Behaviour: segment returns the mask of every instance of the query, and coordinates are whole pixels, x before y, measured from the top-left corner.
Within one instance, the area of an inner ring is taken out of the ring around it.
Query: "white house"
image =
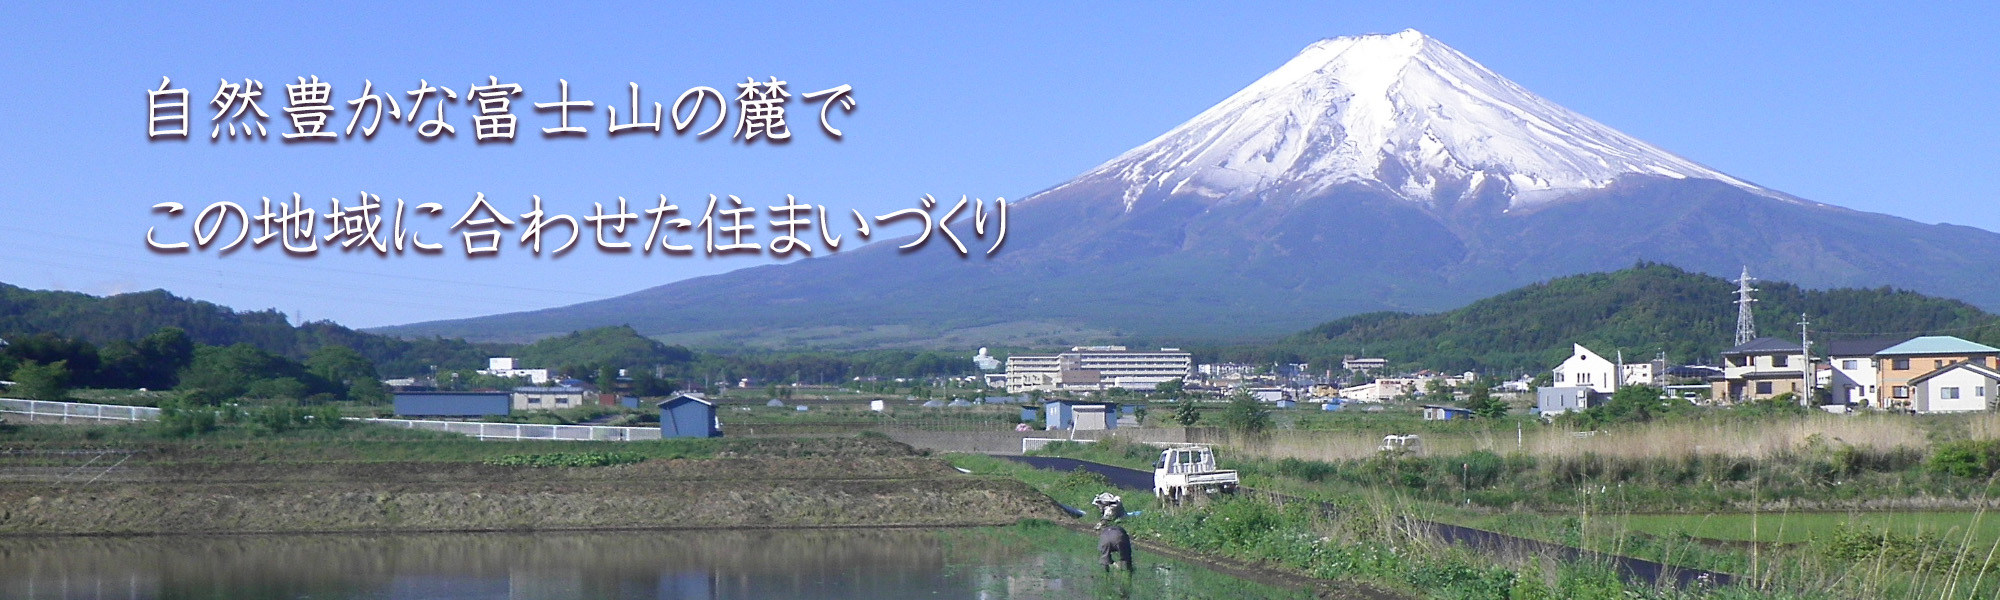
[[[1880,407],[1878,384],[1878,365],[1874,355],[1903,341],[1899,339],[1871,340],[1834,341],[1826,344],[1830,369],[1820,383],[1834,402],[1860,406]]]
[[[1615,392],[1618,382],[1616,375],[1619,371],[1618,366],[1579,344],[1573,344],[1573,353],[1553,370],[1552,387],[1578,387],[1589,388],[1593,391],[1607,394]]]
[[[2000,372],[1974,361],[1961,361],[1913,379],[1909,383],[1913,393],[1911,408],[1917,413],[1973,412],[1987,410],[2000,387]]]

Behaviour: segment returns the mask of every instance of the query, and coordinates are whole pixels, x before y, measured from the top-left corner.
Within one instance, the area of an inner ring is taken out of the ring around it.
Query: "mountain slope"
[[[833,255],[682,281],[616,298],[553,309],[387,328],[393,334],[519,341],[618,323],[671,342],[806,347],[1059,345],[1137,337],[1194,341],[1281,335],[1345,315],[1384,310],[1434,312],[1547,278],[1653,261],[1729,276],[1746,265],[1756,274],[1816,288],[1894,286],[2000,308],[2000,234],[1964,227],[1932,225],[1804,201],[1678,157],[1535,96],[1432,38],[1407,32],[1324,40],[1242,91],[1158,138],[1013,207],[1006,247],[994,255],[964,259],[936,245],[906,255],[883,243]],[[954,227],[965,240],[974,235],[963,219]]]
[[[1677,363],[1714,361],[1717,354],[1732,344],[1735,329],[1734,282],[1657,263],[1610,272],[1563,277],[1513,290],[1449,311],[1434,314],[1374,313],[1351,316],[1323,324],[1273,344],[1238,347],[1221,351],[1220,358],[1245,361],[1307,360],[1336,369],[1343,354],[1378,356],[1397,364],[1439,369],[1526,372],[1550,368],[1568,354],[1571,343],[1581,343],[1608,356],[1622,350],[1630,361],[1649,360],[1662,351]],[[1888,288],[1808,290],[1786,282],[1759,281],[1755,314],[1761,335],[1797,340],[1799,315],[1808,315],[1817,342],[1944,333],[1987,343],[2000,342],[2000,318],[1962,302]]]
[[[293,327],[277,310],[239,311],[221,305],[179,297],[162,290],[99,297],[75,292],[33,290],[0,283],[0,339],[48,333],[101,345],[116,341],[135,341],[168,326],[184,330],[192,342],[217,346],[245,343],[272,353],[301,361],[325,344],[351,347],[370,359],[384,376],[403,376],[424,373],[433,365],[448,369],[480,367],[496,349],[453,339],[401,339],[356,331],[324,320]]]

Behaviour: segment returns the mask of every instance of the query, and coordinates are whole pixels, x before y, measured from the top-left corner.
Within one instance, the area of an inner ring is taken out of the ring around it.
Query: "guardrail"
[[[637,441],[662,439],[660,428],[496,423],[364,418],[355,418],[350,420],[406,428],[458,433],[483,439],[574,441]]]
[[[60,418],[65,422],[71,419],[113,420],[118,421],[150,421],[159,419],[160,409],[151,407],[44,401],[22,399],[0,398],[0,413],[24,414],[37,417]]]

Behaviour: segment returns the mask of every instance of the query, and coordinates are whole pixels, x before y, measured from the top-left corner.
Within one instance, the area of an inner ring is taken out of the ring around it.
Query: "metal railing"
[[[569,425],[522,424],[365,418],[355,418],[350,420],[396,427],[457,433],[483,439],[577,441],[631,441],[658,440],[662,437],[660,428]]]
[[[0,412],[30,415],[35,417],[60,418],[65,422],[74,419],[112,420],[121,421],[150,421],[159,419],[161,409],[150,407],[43,401],[22,399],[0,398]]]

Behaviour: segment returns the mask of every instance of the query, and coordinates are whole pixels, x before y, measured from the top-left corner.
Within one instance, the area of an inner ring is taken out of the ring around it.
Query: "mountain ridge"
[[[2000,234],[1959,226],[1931,225],[1804,200],[1714,170],[1632,138],[1530,93],[1430,37],[1410,32],[1319,41],[1270,74],[1161,136],[1013,206],[1007,246],[993,256],[960,257],[948,251],[895,252],[880,242],[842,253],[680,281],[614,298],[549,309],[375,329],[390,334],[519,341],[621,323],[668,343],[819,348],[1010,345],[1051,346],[1141,338],[1220,340],[1279,336],[1344,315],[1385,310],[1427,312],[1446,310],[1535,281],[1653,261],[1727,277],[1747,265],[1754,273],[1818,288],[1896,286],[2000,308]],[[972,234],[962,219],[953,225],[963,239]]]

